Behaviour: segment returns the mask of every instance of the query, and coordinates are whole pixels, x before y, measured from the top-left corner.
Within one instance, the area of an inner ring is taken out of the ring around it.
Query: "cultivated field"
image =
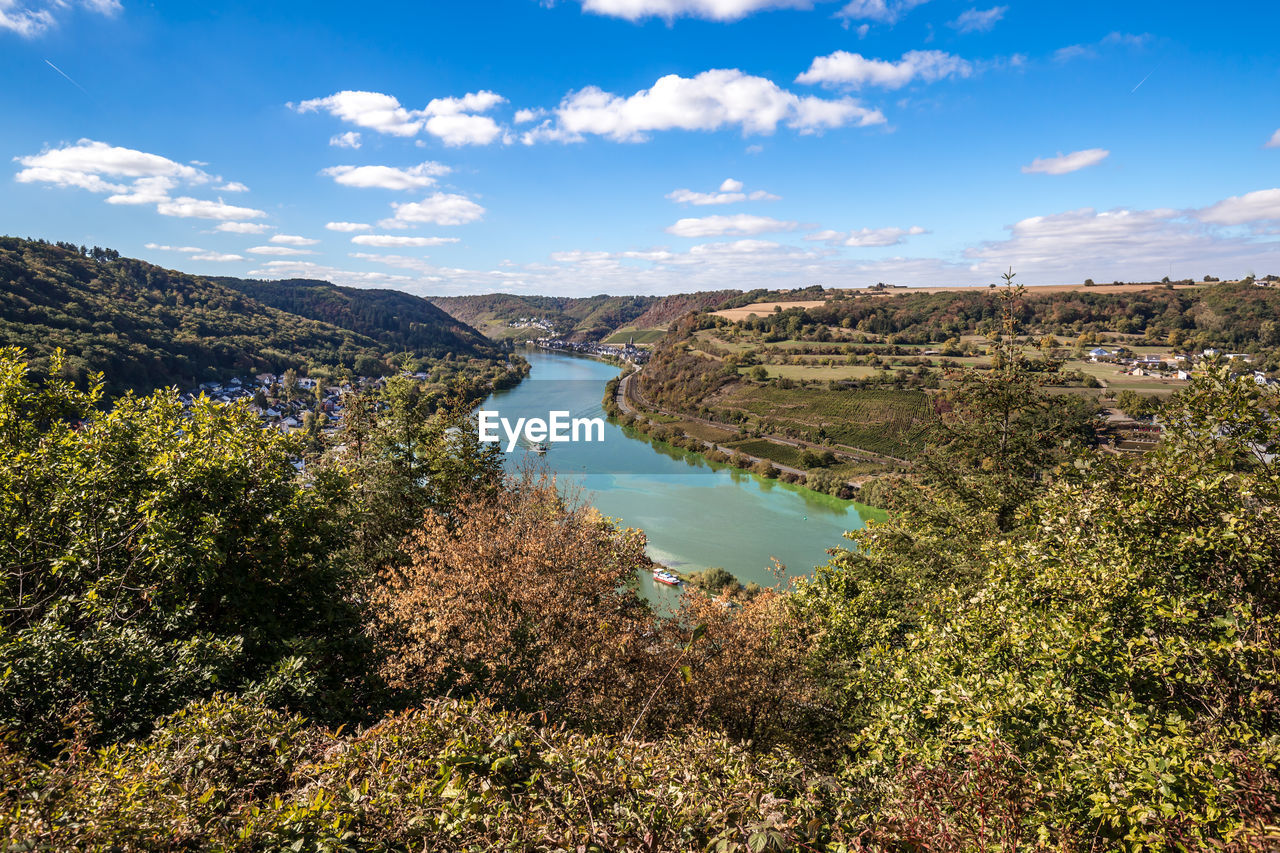
[[[624,327],[605,339],[602,343],[607,344],[624,344],[633,339],[636,345],[656,343],[667,333],[665,329],[652,328],[648,329],[638,329],[630,327]]]
[[[810,300],[806,301],[780,302],[759,302],[736,308],[719,311],[711,313],[715,316],[720,316],[735,322],[743,320],[753,314],[758,316],[773,313],[776,307],[785,310],[793,308],[807,308],[816,307],[824,304],[825,300]]]
[[[933,411],[927,394],[921,391],[888,389],[836,390],[821,388],[779,389],[775,385],[734,385],[727,395],[713,402],[714,408],[745,413],[774,433],[791,428],[812,440],[829,442],[907,460],[918,452],[922,444],[922,430],[932,420]],[[818,438],[821,430],[826,439]]]

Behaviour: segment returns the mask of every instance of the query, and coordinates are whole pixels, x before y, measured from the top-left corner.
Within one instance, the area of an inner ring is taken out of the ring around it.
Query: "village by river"
[[[850,544],[843,533],[863,526],[865,510],[851,503],[709,462],[698,455],[651,441],[647,436],[607,422],[603,441],[555,443],[541,456],[525,444],[505,456],[512,471],[523,465],[545,465],[563,488],[581,488],[584,498],[607,516],[646,531],[650,558],[684,573],[719,565],[745,582],[774,585],[773,558],[786,566],[788,575],[807,574],[828,559],[827,549]],[[573,418],[605,417],[601,404],[607,381],[617,375],[617,367],[598,361],[542,349],[523,353],[533,367],[530,376],[515,388],[495,393],[483,406],[513,420],[522,417],[546,418],[550,411],[568,411]],[[640,583],[646,596],[660,601],[676,594],[643,576]]]

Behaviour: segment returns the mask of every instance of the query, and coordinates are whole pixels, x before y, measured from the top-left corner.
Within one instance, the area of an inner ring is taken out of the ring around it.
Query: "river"
[[[555,442],[544,456],[520,446],[505,456],[509,471],[530,464],[544,464],[565,488],[581,487],[584,498],[607,516],[646,532],[650,558],[683,572],[720,565],[742,581],[774,586],[773,557],[786,566],[789,574],[807,574],[828,558],[827,549],[848,544],[842,533],[862,527],[867,508],[721,465],[713,465],[698,455],[651,440],[646,435],[606,421],[603,441]],[[550,411],[569,411],[574,418],[606,418],[601,405],[607,381],[618,374],[618,368],[596,360],[540,350],[523,351],[532,366],[530,376],[515,388],[494,393],[482,407],[513,422],[520,417],[547,418]],[[642,575],[642,592],[650,599],[671,601],[676,594]]]

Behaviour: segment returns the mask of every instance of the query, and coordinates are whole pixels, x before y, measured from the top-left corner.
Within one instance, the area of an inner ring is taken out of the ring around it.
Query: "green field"
[[[793,446],[780,444],[764,439],[752,439],[733,443],[726,446],[752,456],[768,459],[775,463],[803,470],[805,468],[800,459],[803,450]]]
[[[868,365],[835,364],[830,366],[822,365],[764,365],[770,377],[783,377],[795,380],[820,380],[863,379],[876,375],[878,368]],[[752,368],[742,368],[739,373],[749,373]]]
[[[1134,376],[1119,372],[1114,364],[1072,360],[1065,363],[1064,368],[1068,370],[1079,370],[1087,375],[1094,376],[1110,390],[1119,390],[1130,389],[1140,393],[1166,394],[1185,386],[1186,382],[1174,379],[1165,379],[1143,376]],[[1096,389],[1101,393],[1105,393],[1100,389]]]
[[[796,430],[812,441],[823,443],[818,430],[825,430],[826,442],[840,444],[898,458],[909,459],[919,452],[923,443],[922,429],[932,420],[933,412],[928,395],[921,391],[888,389],[834,390],[818,387],[783,389],[771,385],[738,384],[716,402],[716,408],[745,413],[771,431]]]
[[[679,426],[687,434],[704,441],[709,441],[719,444],[723,444],[734,439],[738,436],[737,432],[712,426],[695,421],[680,421]]]
[[[609,344],[624,344],[633,339],[636,344],[649,344],[658,342],[666,333],[666,329],[637,329],[629,327],[624,327],[605,339],[602,343]]]

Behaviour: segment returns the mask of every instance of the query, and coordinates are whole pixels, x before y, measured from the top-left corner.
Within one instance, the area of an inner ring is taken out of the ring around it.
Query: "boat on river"
[[[682,582],[676,575],[661,569],[655,569],[653,572],[653,577],[656,582],[671,586],[679,586]]]

